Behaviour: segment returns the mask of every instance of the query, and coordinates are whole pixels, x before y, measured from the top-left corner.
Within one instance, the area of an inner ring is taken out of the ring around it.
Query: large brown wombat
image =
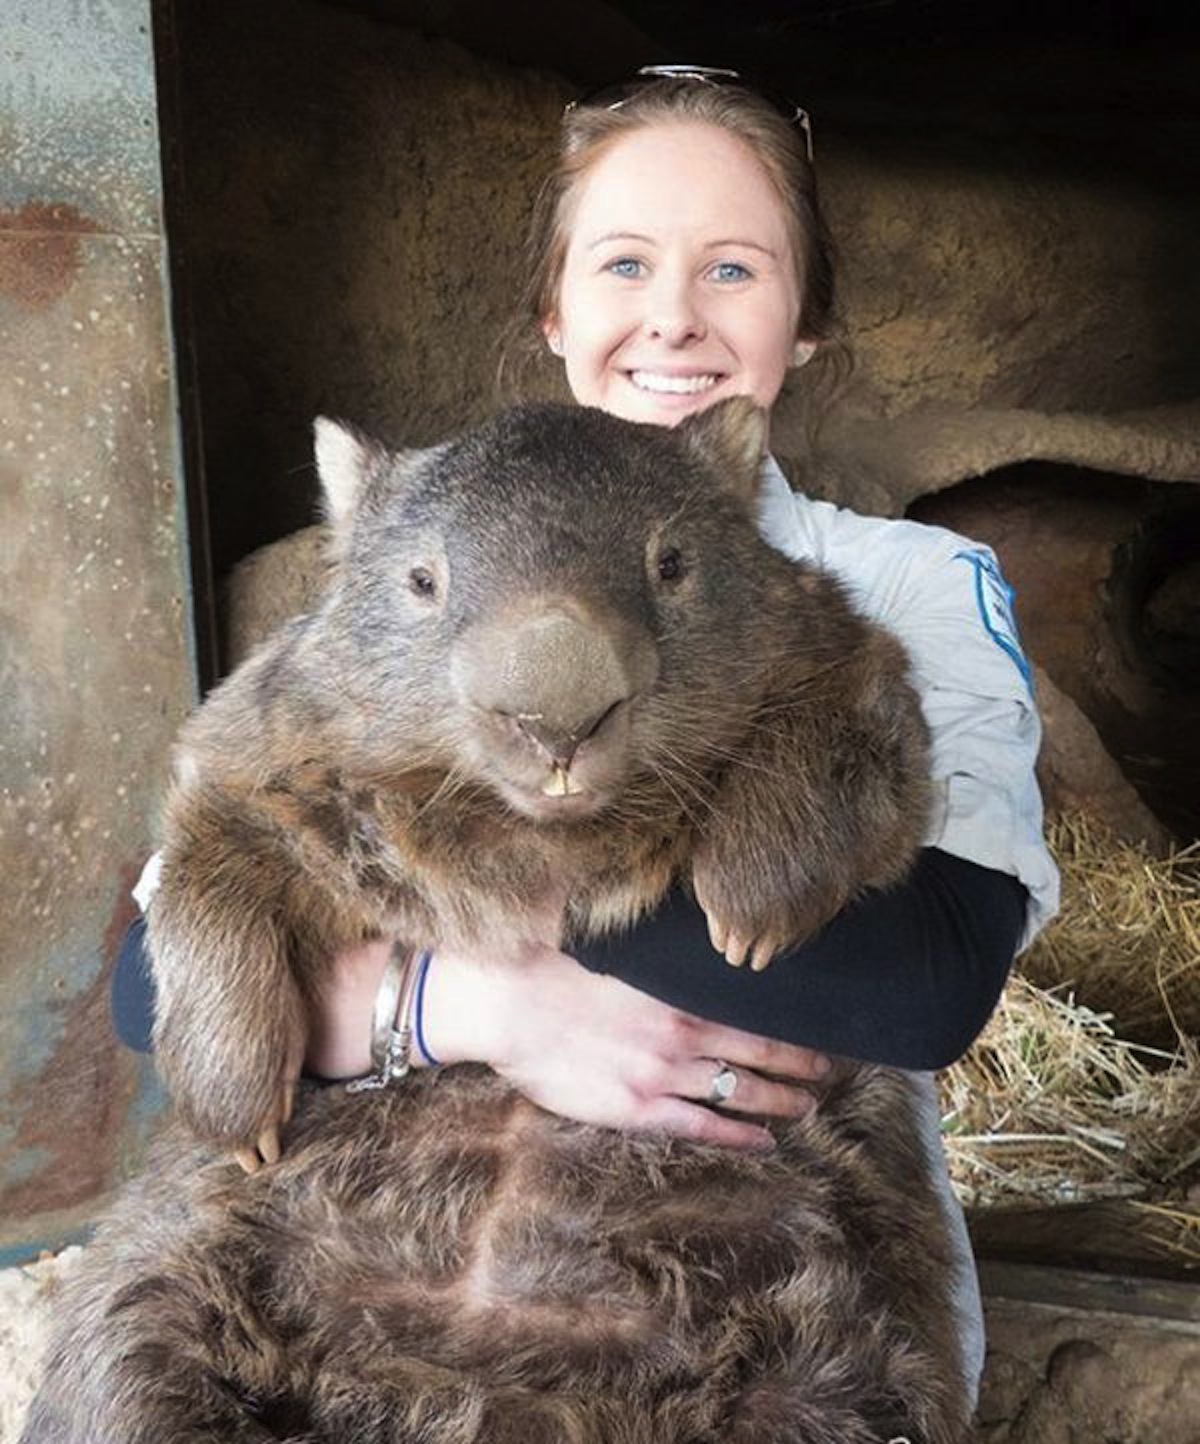
[[[854,614],[832,578],[787,561],[759,538],[748,511],[756,495],[765,419],[749,402],[735,401],[671,434],[576,408],[519,409],[441,449],[398,456],[322,422],[317,450],[341,566],[326,604],[280,633],[218,690],[185,728],[166,816],[162,879],[149,919],[160,1005],[155,1044],[171,1093],[191,1127],[210,1140],[248,1144],[275,1121],[330,959],[343,947],[387,932],[430,947],[486,938],[498,948],[529,937],[532,914],[561,916],[567,937],[625,924],[659,901],[675,876],[688,878],[730,955],[769,953],[813,931],[862,887],[896,881],[908,868],[925,828],[924,730],[897,642]]]
[[[630,1137],[548,1116],[482,1068],[412,1076],[384,1095],[308,1092],[284,1137],[284,1161],[247,1179],[214,1147],[252,1139],[274,1118],[331,954],[362,937],[390,931],[419,943],[524,939],[560,915],[566,939],[625,923],[656,903],[674,879],[691,880],[728,952],[758,959],[816,927],[858,890],[903,875],[924,824],[924,733],[898,645],[852,612],[835,582],[770,550],[751,521],[764,419],[736,401],[667,432],[578,409],[522,408],[434,451],[398,456],[325,423],[317,444],[339,556],[334,588],[320,611],[289,626],[217,691],[186,730],[167,814],[163,879],[150,918],[160,995],[159,1058],[184,1118],[102,1232],[73,1297],[25,1437],[40,1444],[288,1439],[369,1444],[561,1441],[955,1441],[963,1428],[963,1391],[949,1318],[945,1248],[906,1078],[883,1069],[841,1067],[810,1122],[776,1126],[776,1152],[755,1158],[664,1138]]]

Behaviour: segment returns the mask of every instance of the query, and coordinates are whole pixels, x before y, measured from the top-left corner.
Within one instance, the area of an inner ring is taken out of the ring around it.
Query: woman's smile
[[[720,374],[712,373],[681,374],[645,369],[634,369],[628,372],[631,382],[640,389],[661,394],[689,396],[700,394],[719,384],[722,378]]]

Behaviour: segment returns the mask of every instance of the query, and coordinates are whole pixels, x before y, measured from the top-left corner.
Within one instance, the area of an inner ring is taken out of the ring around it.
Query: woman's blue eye
[[[612,273],[621,277],[636,278],[641,272],[641,263],[634,258],[624,257],[611,261],[606,268]]]
[[[750,277],[750,269],[739,263],[726,261],[717,263],[713,268],[712,273],[715,279],[725,282],[746,280]]]

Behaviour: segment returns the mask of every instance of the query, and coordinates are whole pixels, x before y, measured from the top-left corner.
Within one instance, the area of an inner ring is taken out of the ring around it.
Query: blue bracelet
[[[428,950],[423,950],[418,961],[418,974],[415,1007],[415,1035],[418,1048],[430,1066],[442,1066],[428,1047],[425,1037],[423,1025],[423,1006],[426,981],[433,954]]]

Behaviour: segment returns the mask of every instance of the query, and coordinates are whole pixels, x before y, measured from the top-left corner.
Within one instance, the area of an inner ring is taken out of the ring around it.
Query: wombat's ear
[[[370,475],[387,458],[384,448],[353,428],[319,415],[314,422],[314,445],[317,467],[324,491],[324,509],[327,522],[336,530],[345,526],[355,511]]]
[[[767,442],[767,412],[747,396],[734,396],[682,421],[676,429],[688,442],[691,448],[710,466],[727,489],[749,502],[756,497],[760,481],[761,465]]]

